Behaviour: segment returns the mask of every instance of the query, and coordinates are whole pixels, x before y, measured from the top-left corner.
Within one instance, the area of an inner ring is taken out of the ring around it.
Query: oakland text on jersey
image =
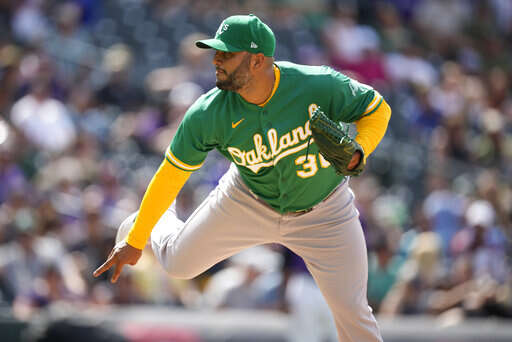
[[[279,137],[276,129],[272,128],[268,130],[267,135],[270,147],[263,144],[263,139],[261,134],[257,133],[253,135],[253,140],[255,148],[248,151],[242,150],[236,147],[228,147],[227,149],[236,164],[248,168],[256,174],[261,168],[274,166],[283,158],[306,148],[308,143],[307,140],[311,136],[311,132],[308,121],[302,126],[298,126],[291,131]]]

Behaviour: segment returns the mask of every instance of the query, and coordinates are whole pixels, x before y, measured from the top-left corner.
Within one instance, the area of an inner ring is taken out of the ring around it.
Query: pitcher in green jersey
[[[355,152],[349,167],[355,167],[372,153],[384,135],[391,113],[389,106],[377,91],[326,66],[308,66],[274,61],[275,38],[270,28],[254,15],[230,16],[222,22],[213,38],[196,42],[199,48],[215,49],[213,63],[216,68],[216,87],[199,98],[188,110],[165,154],[165,158],[148,187],[139,210],[122,223],[118,232],[118,241],[105,263],[95,271],[95,277],[114,266],[113,282],[117,280],[124,265],[136,263],[148,239],[155,255],[168,273],[179,278],[193,278],[219,262],[248,247],[266,243],[280,243],[302,257],[333,313],[340,341],[383,341],[366,297],[368,267],[365,241],[354,203],[354,195],[348,186],[349,177],[339,176],[319,153],[315,143],[310,141],[311,132],[309,122],[310,115],[319,106],[332,120],[355,124],[358,130],[356,139],[365,153]],[[217,186],[185,223],[176,218],[175,205],[171,205],[190,173],[200,168],[208,153],[215,148],[233,164]]]

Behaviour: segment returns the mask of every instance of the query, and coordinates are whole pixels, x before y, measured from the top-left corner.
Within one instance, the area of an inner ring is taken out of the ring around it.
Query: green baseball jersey
[[[238,167],[241,177],[252,192],[276,210],[282,213],[310,208],[328,196],[344,177],[336,174],[333,167],[321,156],[314,142],[307,143],[311,135],[309,120],[311,113],[319,106],[332,119],[338,122],[352,122],[372,113],[379,107],[382,97],[369,86],[360,83],[326,66],[307,66],[284,62],[276,62],[280,75],[278,87],[269,101],[263,106],[248,103],[237,93],[214,88],[199,98],[187,111],[166,154],[166,159],[175,166],[186,171],[193,171],[200,168],[208,152],[215,148]]]

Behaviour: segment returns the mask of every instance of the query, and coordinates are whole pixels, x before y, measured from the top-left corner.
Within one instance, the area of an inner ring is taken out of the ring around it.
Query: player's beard
[[[247,54],[243,59],[240,64],[232,73],[228,74],[225,80],[221,80],[217,79],[216,84],[217,87],[222,90],[226,90],[236,92],[243,88],[249,83],[252,78],[250,74],[249,69],[251,55]]]

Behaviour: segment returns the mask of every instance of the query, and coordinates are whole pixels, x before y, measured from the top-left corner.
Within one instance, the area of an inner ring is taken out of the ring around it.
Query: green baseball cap
[[[196,46],[200,48],[211,48],[222,51],[231,52],[246,51],[252,53],[263,53],[265,56],[272,57],[274,54],[276,42],[275,37],[271,29],[256,16],[252,14],[248,15],[241,15],[231,16],[225,19],[220,25],[215,35],[215,38],[196,41]]]

